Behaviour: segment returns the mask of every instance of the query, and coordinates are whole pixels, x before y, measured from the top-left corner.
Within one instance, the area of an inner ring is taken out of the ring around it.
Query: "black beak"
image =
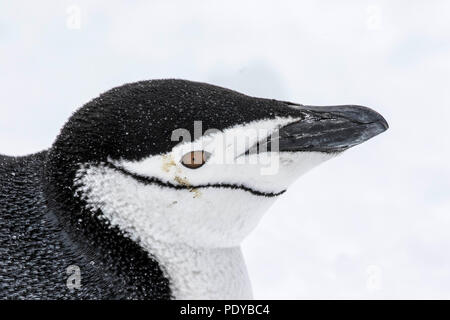
[[[333,106],[321,107],[298,105],[289,103],[291,106],[302,111],[305,118],[297,122],[282,127],[279,131],[279,151],[301,151],[338,152],[342,151],[366,141],[375,136],[387,130],[389,126],[386,120],[378,113],[366,107],[354,105]],[[272,141],[272,147],[274,147],[274,142]]]

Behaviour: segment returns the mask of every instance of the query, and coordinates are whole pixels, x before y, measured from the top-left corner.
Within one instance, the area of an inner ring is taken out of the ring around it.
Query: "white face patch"
[[[92,209],[101,209],[104,216],[109,222],[136,239],[150,236],[159,241],[188,244],[194,247],[231,247],[239,245],[248,234],[256,225],[262,215],[282,192],[303,173],[334,155],[314,152],[269,152],[245,155],[247,149],[262,138],[249,129],[264,129],[263,138],[268,136],[281,126],[299,120],[290,118],[278,118],[239,126],[205,136],[191,143],[187,142],[176,146],[167,154],[150,156],[140,161],[113,161],[109,164],[99,165],[81,165],[74,182],[78,194]],[[188,169],[180,161],[185,152],[204,149],[211,154],[210,159],[199,169]],[[269,164],[266,159],[277,160],[277,171],[272,174],[262,174],[261,169]],[[236,155],[230,162],[221,162],[217,159],[221,153],[227,153],[227,150]],[[237,136],[241,137],[247,132],[252,133],[247,137],[248,145],[233,144]],[[224,140],[227,144],[225,151],[221,150]],[[135,175],[151,182],[139,180]]]
[[[281,126],[299,119],[283,118],[253,123],[204,136],[192,143],[188,142],[178,145],[166,154],[150,156],[140,161],[134,162],[119,160],[97,165],[81,165],[75,179],[76,195],[83,199],[91,210],[100,209],[105,220],[112,225],[117,227],[162,262],[164,270],[174,283],[172,287],[178,298],[248,298],[251,293],[243,262],[229,260],[233,257],[240,257],[240,252],[235,252],[245,237],[254,229],[264,213],[287,187],[302,174],[318,164],[334,156],[330,154],[311,152],[274,152],[245,155],[245,151],[258,141],[268,136]],[[211,154],[207,162],[199,169],[188,169],[180,161],[184,154],[194,150],[204,150]],[[225,286],[238,278],[242,285],[230,288],[229,292],[215,291],[214,286]],[[270,168],[275,157],[277,162],[276,170],[270,174],[261,173],[264,167]],[[250,131],[245,144],[239,143],[234,137],[241,137]],[[215,273],[210,270],[226,263],[224,272]],[[264,128],[262,136],[254,134],[253,128]],[[224,162],[219,158],[229,153],[234,154]],[[210,275],[207,280],[196,274]]]

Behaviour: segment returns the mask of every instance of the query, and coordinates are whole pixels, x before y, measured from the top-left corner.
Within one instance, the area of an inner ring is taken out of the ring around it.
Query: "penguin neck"
[[[69,247],[84,256],[89,263],[93,261],[103,268],[102,273],[109,274],[120,279],[124,286],[126,294],[119,295],[120,291],[110,287],[112,294],[110,298],[128,298],[132,297],[138,299],[168,299],[172,298],[169,286],[169,282],[158,263],[148,252],[137,243],[127,237],[116,227],[112,227],[103,220],[101,210],[92,211],[86,208],[86,203],[78,198],[74,197],[75,190],[73,186],[77,165],[75,161],[70,162],[65,156],[58,153],[49,154],[46,160],[43,171],[43,186],[47,207],[54,215]],[[132,290],[132,295],[127,293]]]
[[[252,299],[252,293],[251,286],[246,267],[240,247],[218,248],[214,248],[192,247],[186,244],[171,244],[148,238],[143,241],[142,245],[151,255],[155,257],[169,281],[172,295],[176,299],[188,300],[193,299],[197,300],[208,299]]]
[[[105,224],[105,220],[98,218],[106,216],[101,209],[92,212],[86,208],[86,203],[74,199],[72,194],[61,194],[61,183],[49,183],[47,193],[49,203],[63,223],[67,232],[72,235],[72,239],[82,245],[92,247],[87,251],[94,252],[99,250],[103,252],[102,259],[105,252],[112,252],[114,257],[107,257],[107,265],[113,268],[116,263],[117,259],[125,260],[130,269],[141,271],[145,274],[153,274],[148,270],[160,269],[161,275],[170,289],[170,297],[177,299],[252,299],[252,293],[251,286],[240,246],[222,248],[218,247],[214,248],[196,247],[187,244],[177,243],[169,243],[147,236],[133,236],[124,230]],[[142,262],[147,262],[148,266],[140,265],[136,266],[137,261]],[[147,279],[149,283],[156,279]],[[142,288],[147,286],[142,282]],[[123,247],[124,250],[115,251]],[[101,240],[108,239],[107,243]],[[142,257],[144,252],[147,258]],[[122,274],[127,271],[121,270]],[[121,265],[125,264],[122,260]]]

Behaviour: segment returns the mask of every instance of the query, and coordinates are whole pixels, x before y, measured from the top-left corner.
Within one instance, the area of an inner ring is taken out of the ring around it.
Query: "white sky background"
[[[50,146],[64,123],[75,109],[112,87],[137,80],[161,78],[181,78],[209,82],[253,95],[316,105],[353,103],[372,107],[385,116],[391,127],[387,132],[319,167],[298,180],[276,203],[243,246],[256,298],[450,298],[450,152],[449,147],[450,89],[450,1],[440,1],[211,1],[202,1],[74,1],[1,1],[0,9],[0,153],[18,155],[35,152]],[[67,10],[72,4],[81,10],[80,30],[69,19]]]

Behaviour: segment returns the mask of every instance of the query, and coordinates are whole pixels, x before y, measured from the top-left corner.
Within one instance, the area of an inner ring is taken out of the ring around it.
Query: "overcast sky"
[[[121,84],[139,80],[161,78],[180,78],[209,82],[253,95],[316,105],[355,104],[370,106],[383,114],[390,124],[388,131],[326,163],[301,178],[279,199],[243,246],[256,298],[450,298],[450,152],[449,148],[450,90],[450,1],[260,1],[108,1],[90,1],[1,1],[0,7],[0,153],[12,155],[23,155],[50,147],[61,127],[72,112],[102,92]]]

